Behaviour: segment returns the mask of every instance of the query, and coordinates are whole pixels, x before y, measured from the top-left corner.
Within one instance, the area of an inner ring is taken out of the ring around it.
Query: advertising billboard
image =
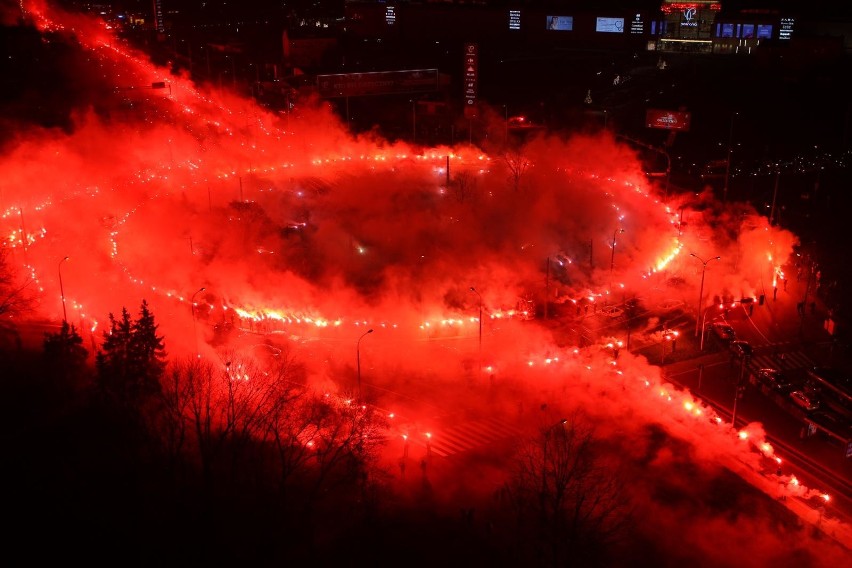
[[[795,19],[790,17],[785,18],[781,18],[780,22],[779,39],[784,40],[790,40],[792,37],[795,25]]]
[[[645,29],[645,25],[643,19],[642,14],[636,13],[633,19],[630,23],[630,34],[644,34]]]
[[[508,13],[508,26],[510,30],[521,30],[521,11],[512,9]]]
[[[318,75],[317,76],[317,88],[320,96],[326,98],[401,93],[433,91],[438,89],[439,79],[438,69],[415,70]]]
[[[560,16],[548,15],[546,22],[547,28],[548,30],[563,31],[573,31],[573,16]]]
[[[681,131],[688,131],[690,127],[691,117],[691,113],[683,111],[672,111],[657,109],[648,109],[646,112],[646,127],[651,128]]]
[[[465,116],[473,119],[476,115],[476,109],[478,85],[478,46],[474,43],[469,43],[464,46],[463,74],[464,80],[464,102]]]
[[[624,29],[624,18],[602,17],[596,17],[596,25],[595,32],[614,33],[623,33]]]

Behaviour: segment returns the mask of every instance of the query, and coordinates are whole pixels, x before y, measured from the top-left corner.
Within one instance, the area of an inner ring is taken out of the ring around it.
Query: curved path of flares
[[[4,242],[39,288],[44,315],[55,318],[62,308],[94,336],[98,317],[119,305],[133,305],[141,295],[154,294],[165,302],[154,311],[176,334],[186,335],[198,318],[204,322],[229,321],[246,330],[351,342],[353,336],[373,328],[398,331],[399,346],[412,339],[479,336],[482,343],[480,315],[471,316],[470,297],[461,311],[436,302],[437,307],[396,310],[391,317],[373,316],[370,305],[348,291],[353,311],[345,312],[346,302],[324,303],[318,290],[281,291],[307,303],[274,301],[275,294],[251,291],[269,284],[251,281],[251,271],[232,279],[203,272],[204,241],[193,241],[193,234],[236,231],[244,225],[205,227],[197,211],[225,202],[271,205],[286,198],[288,205],[347,182],[352,172],[366,172],[372,180],[401,179],[429,186],[436,199],[447,198],[448,170],[472,172],[483,181],[506,168],[500,161],[473,147],[418,150],[367,140],[354,141],[339,131],[330,136],[310,121],[329,120],[326,112],[307,112],[301,117],[287,115],[285,129],[279,118],[241,98],[204,94],[186,79],[169,75],[120,43],[100,22],[69,16],[59,24],[38,9],[31,14],[44,32],[72,33],[93,55],[104,76],[121,85],[149,85],[156,81],[168,81],[169,94],[153,106],[170,111],[160,118],[180,123],[180,129],[153,130],[136,155],[127,158],[131,171],[103,163],[107,175],[93,174],[92,180],[67,180],[62,187],[40,187],[38,168],[6,177],[6,186],[23,185],[33,190],[2,212]],[[609,269],[598,270],[588,284],[569,288],[569,301],[615,302],[613,291],[651,293],[657,277],[680,261],[679,272],[695,268],[682,260],[684,250],[706,250],[698,240],[700,229],[682,232],[683,209],[665,205],[637,175],[600,174],[587,161],[577,160],[556,165],[562,184],[593,184],[608,213],[600,215],[607,229],[603,238],[591,239],[613,256]],[[655,420],[661,404],[685,437],[694,438],[688,431],[715,428],[709,436],[733,439],[725,454],[741,459],[739,445],[747,439],[751,472],[762,470],[761,459],[781,463],[757,424],[735,432],[696,398],[667,384],[650,365],[625,372],[606,350],[545,347],[535,340],[507,358],[490,351],[487,373],[519,374],[557,390],[571,373],[592,390],[618,389],[659,401],[648,407],[648,420]],[[757,253],[760,279],[774,284],[788,253],[777,233],[758,231],[757,237],[771,253]],[[526,309],[506,303],[507,294],[486,292],[487,335],[490,341],[503,323],[517,326]],[[631,223],[636,233],[643,222],[650,226],[656,245],[647,234],[642,250],[655,246],[651,254],[632,251],[630,269],[615,269],[615,252],[621,253],[619,228]],[[802,486],[794,476],[755,476],[740,472],[770,494],[810,495],[820,493]],[[172,222],[171,240],[147,231],[168,233],[168,225],[153,222],[161,212],[175,210],[190,218]],[[122,130],[103,130],[96,123],[85,128],[98,131],[102,143]],[[251,241],[242,251],[251,250],[254,264],[267,253]],[[70,270],[76,259],[88,254],[84,274]],[[354,241],[348,246],[359,254],[368,254],[371,246]],[[751,295],[759,285],[736,282],[742,295]],[[71,276],[77,291],[62,286],[63,269]],[[59,145],[39,150],[39,156],[66,151]],[[78,239],[75,254],[67,251],[69,239]],[[578,262],[566,254],[558,262],[570,265]],[[189,250],[183,260],[169,249]],[[290,280],[281,278],[271,284],[285,287]],[[474,270],[469,271],[467,281],[479,281]],[[79,289],[92,291],[85,302],[76,298],[87,295]],[[214,268],[226,273],[230,266],[218,265]],[[192,341],[180,347],[192,353]],[[517,327],[509,327],[502,332],[510,336]],[[371,198],[362,188],[361,200]],[[249,215],[250,207],[235,210]]]

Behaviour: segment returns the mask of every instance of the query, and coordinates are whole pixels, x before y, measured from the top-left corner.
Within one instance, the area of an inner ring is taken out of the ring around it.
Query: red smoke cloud
[[[548,327],[521,320],[520,296],[608,304],[637,295],[650,307],[673,297],[693,306],[703,271],[699,258],[722,257],[705,271],[704,298],[757,296],[772,287],[798,240],[745,205],[717,203],[710,194],[667,196],[644,177],[637,155],[608,135],[538,136],[513,153],[467,146],[426,148],[350,134],[320,100],[302,100],[290,117],[271,112],[244,98],[196,85],[157,66],[110,35],[101,21],[51,11],[44,4],[30,13],[40,28],[74,36],[84,48],[93,89],[109,85],[112,108],[80,107],[70,131],[20,129],[0,160],[3,183],[1,228],[16,263],[35,278],[40,290],[39,316],[61,318],[60,271],[70,320],[96,339],[107,314],[147,299],[160,324],[170,357],[190,356],[199,346],[206,357],[219,358],[213,326],[227,321],[240,328],[287,338],[309,367],[310,380],[325,389],[350,390],[355,341],[369,328],[376,332],[358,345],[366,382],[390,394],[381,404],[394,405],[394,392],[414,399],[405,427],[424,432],[431,427],[429,400],[438,391],[442,414],[457,408],[513,416],[516,403],[586,409],[603,435],[624,440],[618,444],[629,458],[649,460],[649,471],[669,476],[673,489],[690,475],[710,486],[723,465],[747,463],[751,471],[763,470],[761,425],[749,425],[750,441],[743,442],[690,394],[669,385],[645,359],[625,353],[614,362],[609,351],[565,344]],[[701,503],[660,500],[648,478],[635,489],[635,499],[653,516],[660,548],[682,550],[683,559],[710,565],[748,556],[755,566],[781,562],[785,536],[765,520],[756,498],[737,520],[716,516]],[[482,359],[492,380],[521,385],[518,400],[487,401],[454,388],[467,363],[478,372],[480,297],[482,309]],[[650,447],[648,427],[662,428],[685,453]],[[772,498],[792,492],[789,479],[751,480]],[[198,345],[189,301],[196,299]],[[168,81],[168,90],[144,89],[155,81]]]

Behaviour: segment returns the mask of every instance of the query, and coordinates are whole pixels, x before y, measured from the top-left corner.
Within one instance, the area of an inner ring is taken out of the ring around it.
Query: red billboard
[[[646,112],[646,127],[652,128],[681,131],[688,131],[690,127],[691,115],[689,112],[681,111],[672,111],[656,109],[648,109]]]

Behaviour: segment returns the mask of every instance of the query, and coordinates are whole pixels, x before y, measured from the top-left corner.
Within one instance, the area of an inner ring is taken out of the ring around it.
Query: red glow
[[[583,318],[637,295],[654,306],[678,294],[692,299],[703,276],[706,305],[737,306],[717,299],[755,297],[765,282],[777,282],[798,238],[759,216],[732,241],[726,225],[738,223],[733,212],[708,213],[709,192],[662,203],[662,188],[649,184],[635,153],[608,136],[532,137],[522,151],[530,164],[520,189],[507,184],[509,169],[501,148],[451,147],[421,148],[350,133],[320,100],[304,100],[286,120],[244,98],[195,85],[154,65],[116,40],[95,20],[57,15],[58,23],[33,8],[41,29],[72,30],[91,54],[96,70],[120,87],[166,81],[171,89],[147,107],[153,119],[129,114],[106,122],[92,112],[79,114],[71,133],[44,131],[24,133],[0,160],[3,183],[0,234],[16,265],[37,284],[40,317],[61,320],[64,298],[69,320],[86,330],[93,346],[99,339],[99,320],[146,297],[157,315],[170,357],[199,356],[215,361],[262,338],[286,343],[307,369],[307,379],[331,404],[351,406],[355,415],[382,396],[395,443],[437,444],[447,436],[431,417],[470,408],[505,419],[518,413],[516,403],[539,409],[541,396],[587,409],[609,434],[644,436],[643,426],[656,423],[719,462],[773,451],[760,432],[748,428],[735,432],[711,409],[669,382],[643,357],[612,353],[625,345],[619,337],[587,348],[569,344],[535,319],[539,305],[525,303],[528,296],[557,298]],[[482,393],[482,382],[504,380],[524,388],[518,400],[490,403]],[[249,388],[259,375],[236,362],[225,369],[230,388]],[[562,280],[545,273],[546,259],[564,253]],[[703,274],[689,254],[723,257]],[[358,380],[370,397],[354,396],[356,344],[359,361]],[[479,385],[457,401],[459,382]],[[57,277],[57,260],[71,258],[62,268],[64,295]],[[476,190],[469,196],[459,196],[459,179]],[[663,334],[668,351],[680,331]],[[446,184],[447,162],[456,183]],[[219,331],[230,326],[233,334],[220,339]],[[302,443],[315,447],[309,433]]]

